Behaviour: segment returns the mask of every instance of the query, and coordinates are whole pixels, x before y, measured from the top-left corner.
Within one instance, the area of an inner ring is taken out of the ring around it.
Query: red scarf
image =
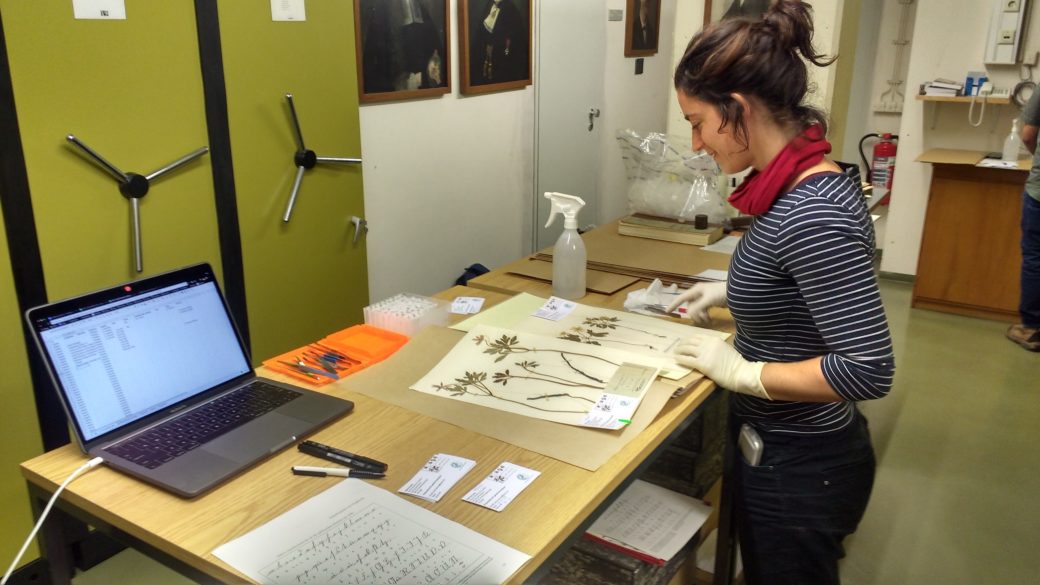
[[[783,148],[761,171],[752,171],[727,200],[743,214],[758,215],[766,212],[785,188],[804,171],[820,162],[826,153],[831,152],[831,145],[824,137],[822,127],[818,124],[812,124]]]

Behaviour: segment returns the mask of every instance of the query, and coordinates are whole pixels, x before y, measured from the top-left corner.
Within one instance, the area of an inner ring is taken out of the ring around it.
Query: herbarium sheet
[[[566,424],[604,428],[619,428],[629,421],[644,393],[656,377],[663,360],[599,345],[588,345],[575,340],[544,336],[478,324],[427,374],[410,387],[414,390],[522,415]]]

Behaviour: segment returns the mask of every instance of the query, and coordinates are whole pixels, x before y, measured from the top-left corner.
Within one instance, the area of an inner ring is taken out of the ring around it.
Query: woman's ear
[[[740,105],[745,119],[749,119],[752,114],[752,109],[750,100],[744,95],[740,93],[731,93],[730,97]]]

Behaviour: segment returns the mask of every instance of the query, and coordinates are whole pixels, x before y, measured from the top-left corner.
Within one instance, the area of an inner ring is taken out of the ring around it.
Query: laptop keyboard
[[[301,396],[298,392],[255,379],[250,384],[199,407],[190,412],[149,430],[128,440],[108,447],[105,451],[150,469],[154,469],[179,456]]]

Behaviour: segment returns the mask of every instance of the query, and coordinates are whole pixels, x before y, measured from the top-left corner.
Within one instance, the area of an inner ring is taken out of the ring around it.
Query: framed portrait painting
[[[354,0],[356,54],[358,75],[359,99],[361,103],[428,97],[446,94],[451,90],[450,75],[451,67],[450,51],[449,0]]]
[[[626,18],[625,47],[624,56],[631,57],[649,56],[656,54],[658,50],[660,15],[660,0],[627,0]]]
[[[458,0],[459,12],[459,31],[461,92],[467,95],[522,88],[531,84],[532,60],[531,56],[532,34],[532,0]]]
[[[732,18],[748,18],[757,19],[761,18],[771,4],[771,0],[705,0],[705,25],[722,20]]]

